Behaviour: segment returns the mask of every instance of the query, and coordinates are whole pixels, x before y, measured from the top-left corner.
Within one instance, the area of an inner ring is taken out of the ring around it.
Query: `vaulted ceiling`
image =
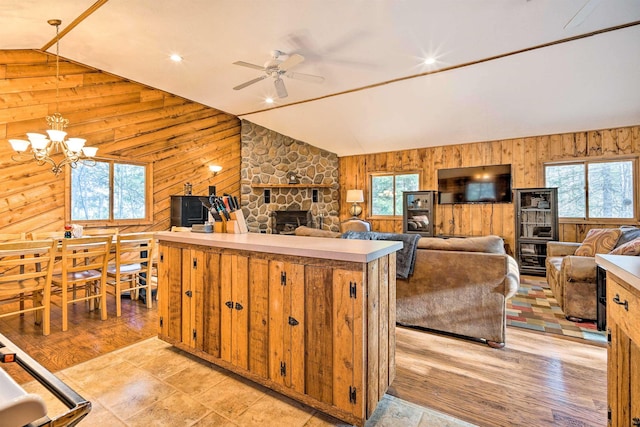
[[[0,49],[43,49],[55,53],[55,29],[47,24],[48,19],[61,18],[60,56],[211,106],[342,156],[414,148],[633,125],[640,124],[640,0],[454,0],[188,0],[7,0],[0,2]],[[238,60],[262,66],[275,50],[304,56],[305,60],[290,71],[325,77],[322,84],[284,77],[288,97],[277,98],[273,77],[267,77],[238,91],[232,88],[264,75],[262,71],[232,64]],[[168,59],[174,53],[184,58],[179,64]],[[276,98],[272,105],[264,103],[266,96]],[[429,56],[436,60],[429,66],[423,62]]]

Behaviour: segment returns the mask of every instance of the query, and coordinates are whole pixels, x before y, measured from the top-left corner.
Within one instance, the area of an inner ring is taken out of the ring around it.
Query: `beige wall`
[[[640,154],[640,126],[485,142],[425,148],[366,155],[344,157],[340,159],[340,183],[343,199],[347,189],[362,188],[368,194],[370,173],[388,171],[422,171],[421,190],[437,190],[437,170],[443,168],[498,164],[512,164],[513,188],[532,188],[544,185],[543,166],[544,162],[586,158],[613,158]],[[443,234],[472,235],[497,234],[504,237],[513,247],[514,239],[514,215],[513,204],[491,204],[487,205],[452,205],[436,206],[436,233]],[[564,241],[581,241],[588,229],[601,226],[614,226],[613,224],[569,223],[560,226],[560,238]],[[383,219],[369,218],[376,231],[402,232],[402,219]],[[341,209],[341,217],[348,217],[347,204],[343,203]],[[363,214],[366,218],[369,213],[366,205]]]
[[[216,185],[218,193],[240,194],[240,122],[237,117],[140,84],[135,83],[92,69],[62,60],[60,64],[60,93],[59,112],[70,121],[69,135],[87,138],[87,145],[98,146],[98,156],[118,157],[153,162],[153,224],[128,226],[127,231],[168,229],[170,221],[170,194],[183,194],[183,184],[188,181],[193,184],[193,194],[208,194],[208,185]],[[9,232],[62,229],[65,222],[65,174],[55,177],[48,166],[39,166],[34,162],[23,164],[11,161],[12,150],[7,138],[25,138],[25,132],[46,131],[45,117],[56,111],[55,81],[55,56],[29,50],[0,50],[0,231]],[[208,169],[208,164],[222,164],[223,169],[215,178]]]

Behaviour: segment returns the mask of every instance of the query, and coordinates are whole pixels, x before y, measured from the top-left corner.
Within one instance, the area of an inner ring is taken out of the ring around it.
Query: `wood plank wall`
[[[543,166],[544,162],[578,159],[614,158],[640,154],[640,126],[598,130],[495,141],[452,145],[346,157],[340,158],[340,184],[343,200],[347,189],[364,189],[367,200],[369,187],[369,174],[376,172],[422,171],[421,190],[437,190],[437,169],[496,164],[512,164],[513,178],[513,188],[534,188],[544,185]],[[437,234],[477,235],[496,234],[502,236],[513,249],[515,224],[513,204],[498,204],[478,205],[460,204],[436,206],[435,228]],[[581,242],[590,228],[615,227],[615,224],[573,223],[560,223],[560,240]],[[369,211],[366,201],[362,215],[371,222],[374,230],[385,232],[402,232],[402,218],[386,219],[368,217]],[[340,218],[348,218],[348,204],[341,203]]]
[[[65,219],[65,179],[63,174],[56,178],[48,166],[38,166],[35,162],[17,163],[9,159],[13,153],[7,138],[26,138],[25,132],[46,131],[45,117],[57,111],[70,121],[68,135],[87,138],[87,145],[99,147],[98,156],[113,157],[153,162],[153,224],[140,224],[120,229],[124,231],[167,230],[170,224],[170,195],[183,194],[183,185],[186,181],[193,183],[193,195],[208,194],[208,185],[216,185],[218,193],[240,194],[240,122],[237,117],[170,94],[93,69],[60,58],[59,107],[56,107],[56,75],[55,56],[32,50],[0,50],[0,232],[14,232],[63,229]],[[214,177],[207,167],[211,164],[221,165],[224,169]]]

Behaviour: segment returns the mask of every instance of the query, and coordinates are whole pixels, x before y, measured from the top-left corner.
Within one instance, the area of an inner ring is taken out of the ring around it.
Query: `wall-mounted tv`
[[[512,203],[511,170],[511,164],[504,165],[497,165],[444,169],[438,170],[438,198],[439,204],[486,203]]]

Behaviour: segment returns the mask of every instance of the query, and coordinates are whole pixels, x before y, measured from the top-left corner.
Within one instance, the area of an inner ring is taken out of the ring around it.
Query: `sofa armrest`
[[[506,254],[508,263],[508,268],[506,277],[505,282],[505,298],[508,299],[512,297],[516,294],[520,284],[520,274],[518,264],[516,260],[512,257]]]
[[[569,242],[563,242],[551,241],[547,243],[547,257],[559,257],[573,255],[577,249],[577,248],[581,246],[581,243]]]
[[[566,282],[596,282],[596,264],[595,257],[575,256],[568,256],[563,259],[561,270]]]

